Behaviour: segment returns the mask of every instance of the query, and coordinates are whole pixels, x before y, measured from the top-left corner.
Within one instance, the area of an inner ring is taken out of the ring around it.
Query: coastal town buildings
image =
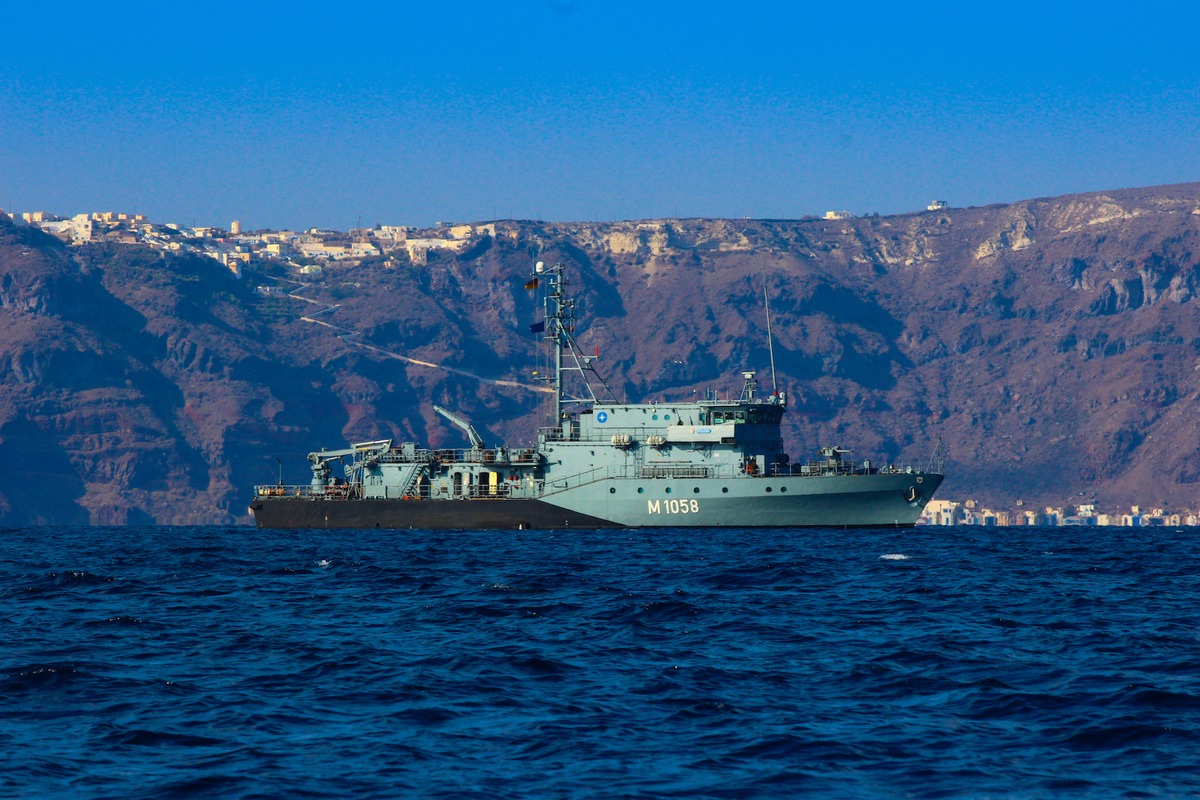
[[[332,262],[354,263],[386,256],[390,266],[397,257],[415,265],[426,264],[432,251],[458,252],[480,237],[495,234],[495,224],[461,225],[442,225],[429,229],[418,229],[410,226],[380,225],[373,228],[358,228],[349,233],[313,227],[301,232],[282,230],[244,231],[241,221],[233,220],[227,230],[214,226],[182,226],[177,223],[154,224],[143,215],[114,212],[88,212],[66,218],[44,211],[5,215],[19,224],[34,226],[75,246],[93,242],[139,244],[164,251],[189,252],[210,257],[240,277],[243,267],[254,262],[277,262],[306,275],[320,274],[322,266]]]
[[[917,524],[940,526],[975,525],[990,527],[1029,526],[1076,526],[1165,527],[1200,526],[1200,512],[1188,511],[1172,513],[1160,508],[1145,509],[1139,505],[1131,505],[1127,511],[1110,513],[1098,511],[1094,503],[1058,506],[1048,506],[1035,509],[1024,508],[1020,501],[1014,510],[999,510],[984,506],[972,499],[961,501],[946,499],[933,499],[925,508]]]

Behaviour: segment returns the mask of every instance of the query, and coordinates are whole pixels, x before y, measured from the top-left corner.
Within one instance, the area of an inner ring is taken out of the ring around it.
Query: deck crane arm
[[[458,427],[465,431],[471,443],[472,447],[481,449],[485,447],[484,440],[471,424],[464,419],[449,411],[435,404],[433,407],[436,412]]]

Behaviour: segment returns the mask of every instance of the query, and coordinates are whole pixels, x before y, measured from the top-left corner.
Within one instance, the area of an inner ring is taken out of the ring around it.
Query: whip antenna
[[[769,351],[773,394],[777,394],[777,385],[771,321],[766,280],[764,274],[764,301],[768,339],[768,347]]]

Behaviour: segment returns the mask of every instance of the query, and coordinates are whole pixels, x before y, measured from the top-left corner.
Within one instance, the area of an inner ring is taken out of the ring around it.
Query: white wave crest
[[[909,560],[910,557],[904,554],[900,553],[888,553],[880,556],[880,560]]]

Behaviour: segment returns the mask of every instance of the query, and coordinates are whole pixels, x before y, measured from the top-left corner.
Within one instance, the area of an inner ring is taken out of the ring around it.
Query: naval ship
[[[561,263],[548,267],[539,262],[525,288],[543,291],[543,319],[530,329],[542,333],[552,349],[553,365],[541,378],[553,396],[553,426],[540,428],[532,447],[489,446],[468,421],[436,405],[434,410],[465,432],[471,446],[460,449],[428,449],[411,442],[373,441],[308,454],[312,478],[307,485],[257,485],[250,508],[258,528],[523,529],[684,527],[911,527],[944,478],[941,464],[934,460],[924,469],[851,460],[843,447],[822,447],[813,458],[794,463],[784,450],[780,426],[789,402],[785,391],[761,391],[755,372],[743,372],[739,396],[720,400],[713,393],[684,402],[619,403],[575,340],[575,307]],[[593,386],[605,389],[599,400]],[[333,475],[338,464],[345,476]]]

